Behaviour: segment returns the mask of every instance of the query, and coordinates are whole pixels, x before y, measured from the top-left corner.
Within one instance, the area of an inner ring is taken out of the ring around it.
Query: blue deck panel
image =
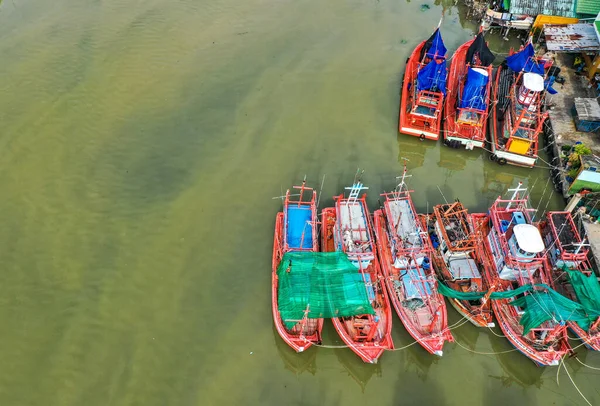
[[[312,218],[311,208],[306,206],[299,207],[288,207],[287,212],[287,219],[286,236],[289,248],[296,249],[302,248],[305,249],[312,249],[312,226],[311,222]],[[302,237],[304,233],[304,238]]]
[[[404,285],[407,299],[413,299],[417,298],[422,299],[432,294],[431,287],[427,278],[422,269],[418,268],[410,268],[412,269],[402,271],[402,282]]]

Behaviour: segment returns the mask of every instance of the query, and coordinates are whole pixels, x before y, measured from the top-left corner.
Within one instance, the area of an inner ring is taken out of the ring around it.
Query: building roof
[[[513,231],[518,245],[521,249],[530,253],[538,253],[544,251],[544,244],[539,231],[536,227],[530,224],[518,224],[513,227]]]
[[[535,16],[540,14],[556,16],[571,17],[575,17],[576,13],[575,8],[576,4],[576,0],[511,0],[509,12],[515,14],[523,14]],[[592,2],[598,0],[591,0]]]
[[[546,46],[549,51],[562,52],[571,52],[594,51],[600,50],[600,42],[593,24],[581,23],[576,24],[558,25],[544,25],[544,34],[546,42]]]
[[[596,98],[575,98],[574,100],[575,108],[577,112],[577,117],[579,120],[590,121],[600,121],[600,106]]]
[[[577,0],[576,11],[578,14],[582,14],[597,15],[600,11],[600,2],[597,0]]]

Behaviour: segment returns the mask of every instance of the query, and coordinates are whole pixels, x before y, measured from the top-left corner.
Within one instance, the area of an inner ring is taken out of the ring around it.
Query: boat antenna
[[[440,185],[436,185],[438,189],[438,190],[442,196],[446,204],[450,204],[449,203],[441,190],[439,186]]]
[[[519,195],[518,195],[520,191],[526,192],[527,190],[527,188],[521,188],[521,187],[523,183],[521,182],[519,182],[517,188],[513,189],[508,189],[509,192],[512,191],[514,192],[510,200],[512,201],[508,203],[507,208],[508,209],[509,209],[513,201],[517,199]]]
[[[408,158],[400,157],[404,161],[403,166],[403,171],[402,176],[401,176],[396,177],[396,179],[400,179],[400,183],[396,186],[396,193],[400,193],[404,189],[408,189],[405,181],[407,177],[408,178],[412,176],[413,175],[407,175],[407,167],[406,162],[409,162]]]
[[[320,200],[321,197],[324,184],[325,179],[325,175],[324,173],[322,180],[318,197],[317,198],[316,206],[318,209]]]

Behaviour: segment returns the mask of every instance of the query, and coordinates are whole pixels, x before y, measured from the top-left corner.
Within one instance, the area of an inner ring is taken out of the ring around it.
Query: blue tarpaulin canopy
[[[489,80],[489,76],[485,70],[478,68],[469,68],[460,103],[460,108],[470,108],[485,111],[487,107],[486,98],[486,91]]]
[[[506,62],[509,68],[515,72],[519,72],[524,69],[524,68],[530,59],[535,53],[533,46],[530,42],[524,49],[514,54],[507,57]]]
[[[441,58],[445,57],[447,50],[444,44],[439,28],[438,27],[432,35],[427,41],[425,45],[426,55],[430,58]]]
[[[533,58],[529,58],[531,59],[528,59],[524,67],[523,68],[524,72],[528,72],[535,73],[540,75],[544,75],[544,64],[539,62]]]
[[[439,91],[446,95],[446,84],[447,76],[446,59],[442,60],[432,60],[418,72],[417,79],[417,88],[419,91],[424,90]]]

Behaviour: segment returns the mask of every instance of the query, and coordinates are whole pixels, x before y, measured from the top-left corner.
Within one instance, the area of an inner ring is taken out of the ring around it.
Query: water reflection
[[[440,359],[439,357],[431,355],[419,345],[417,344],[411,346],[404,350],[398,351],[404,355],[404,363],[405,371],[410,373],[419,378],[420,381],[427,381],[431,366],[438,363]]]
[[[425,159],[425,155],[427,151],[427,147],[426,144],[428,144],[436,150],[434,141],[422,141],[415,137],[398,133],[398,139],[397,137],[399,151],[398,156],[398,162],[403,163],[404,159],[408,159],[410,168],[418,168],[424,165]]]
[[[335,352],[336,356],[346,372],[359,386],[363,394],[367,385],[373,376],[382,377],[382,369],[381,364],[366,364],[360,359],[349,349],[336,349]]]
[[[297,353],[282,340],[278,334],[274,325],[273,328],[273,334],[278,353],[286,369],[298,376],[305,372],[315,375],[317,369],[316,360],[319,349],[318,347],[313,347],[302,353]]]
[[[492,351],[497,353],[496,358],[505,374],[498,376],[490,375],[488,376],[501,382],[503,387],[509,387],[515,385],[526,388],[532,385],[539,389],[543,384],[542,375],[545,369],[537,366],[518,351],[509,351],[513,348],[506,338],[493,336],[490,339]]]

